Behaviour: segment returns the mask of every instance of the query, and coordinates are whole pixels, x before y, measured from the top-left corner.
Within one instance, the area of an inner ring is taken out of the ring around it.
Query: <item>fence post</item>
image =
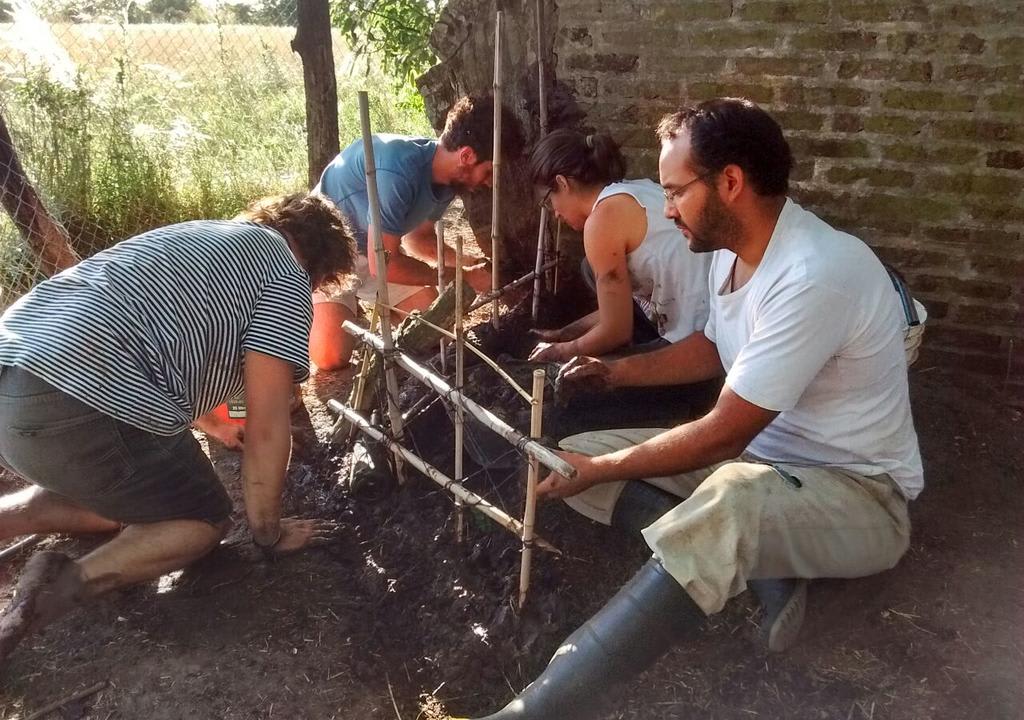
[[[339,152],[338,102],[332,42],[329,0],[298,0],[296,36],[291,43],[292,50],[302,59],[306,107],[306,123],[309,187],[315,186],[324,168]]]

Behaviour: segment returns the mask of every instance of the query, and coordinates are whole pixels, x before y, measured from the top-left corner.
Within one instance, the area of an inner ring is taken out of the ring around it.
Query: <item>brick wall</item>
[[[631,159],[631,175],[657,177],[657,148],[652,129],[659,117],[680,104],[722,95],[746,96],[768,109],[783,127],[798,159],[792,196],[837,226],[862,238],[905,273],[916,296],[927,305],[931,317],[921,366],[938,365],[997,376],[1015,396],[1024,392],[1024,235],[1024,3],[999,0],[965,2],[766,0],[562,0],[558,3],[557,76],[573,90],[586,117],[584,125],[615,135]]]

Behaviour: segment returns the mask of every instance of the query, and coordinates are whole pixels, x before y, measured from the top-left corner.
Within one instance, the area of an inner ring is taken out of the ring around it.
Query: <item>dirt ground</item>
[[[490,523],[469,517],[465,543],[455,544],[453,505],[438,487],[418,476],[396,495],[375,502],[352,497],[338,481],[348,467],[343,447],[325,443],[332,421],[325,400],[346,395],[350,374],[314,377],[305,389],[307,448],[293,460],[285,508],[289,514],[336,518],[343,527],[338,544],[272,563],[260,559],[240,527],[213,554],[192,568],[143,587],[118,593],[61,621],[23,645],[0,672],[0,720],[24,719],[37,709],[98,681],[109,681],[108,688],[49,717],[99,719],[435,718],[495,711],[537,674],[561,639],[597,609],[647,558],[642,541],[592,523],[554,502],[539,509],[538,528],[564,555],[536,554],[532,602],[520,617],[510,603],[518,572],[518,543]],[[1024,423],[1021,408],[1001,402],[998,386],[961,388],[939,369],[915,367],[911,374],[914,409],[925,461],[927,489],[912,506],[914,533],[911,549],[896,570],[862,580],[813,582],[802,643],[787,653],[769,657],[755,640],[757,609],[744,594],[708,623],[699,643],[676,649],[615,697],[605,718],[660,720],[672,718],[1015,719],[1024,717],[1024,555],[1020,528],[1024,514]],[[516,470],[474,476],[475,490],[514,507],[522,474]],[[238,456],[214,447],[211,454],[241,513]],[[5,604],[27,552],[0,565],[0,605]],[[50,538],[43,546],[78,555],[97,545],[103,538]]]

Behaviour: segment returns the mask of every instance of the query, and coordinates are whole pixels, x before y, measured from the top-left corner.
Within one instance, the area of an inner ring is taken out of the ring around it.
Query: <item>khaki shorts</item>
[[[217,524],[229,517],[233,505],[214,469],[189,429],[172,436],[161,436],[139,429],[97,411],[19,367],[0,366],[0,463],[25,480],[61,496],[105,518],[125,524],[146,523],[187,519]]]
[[[367,257],[361,254],[357,256],[354,271],[354,277],[349,284],[320,289],[313,292],[312,299],[314,305],[322,303],[334,303],[343,305],[355,315],[359,315],[358,304],[359,299],[370,304],[376,301],[377,281],[370,273]],[[414,286],[388,282],[389,303],[394,307],[421,291],[427,286]]]

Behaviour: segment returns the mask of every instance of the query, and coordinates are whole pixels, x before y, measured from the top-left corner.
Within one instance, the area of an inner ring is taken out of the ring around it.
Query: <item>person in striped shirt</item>
[[[309,375],[308,342],[312,318],[311,291],[334,283],[353,268],[355,249],[350,228],[334,205],[316,195],[297,194],[258,201],[236,220],[187,222],[153,230],[124,241],[35,286],[0,317],[0,464],[31,484],[28,488],[0,498],[0,539],[36,533],[118,533],[110,541],[77,560],[52,550],[38,553],[27,562],[10,604],[0,617],[0,662],[27,634],[78,605],[112,589],[149,580],[188,565],[214,548],[229,528],[232,502],[190,429],[193,425],[230,444],[241,445],[245,510],[254,543],[270,554],[284,554],[324,542],[332,529],[328,522],[281,517],[281,499],[291,447],[289,408],[293,385]],[[244,437],[207,414],[244,388],[247,410]]]

